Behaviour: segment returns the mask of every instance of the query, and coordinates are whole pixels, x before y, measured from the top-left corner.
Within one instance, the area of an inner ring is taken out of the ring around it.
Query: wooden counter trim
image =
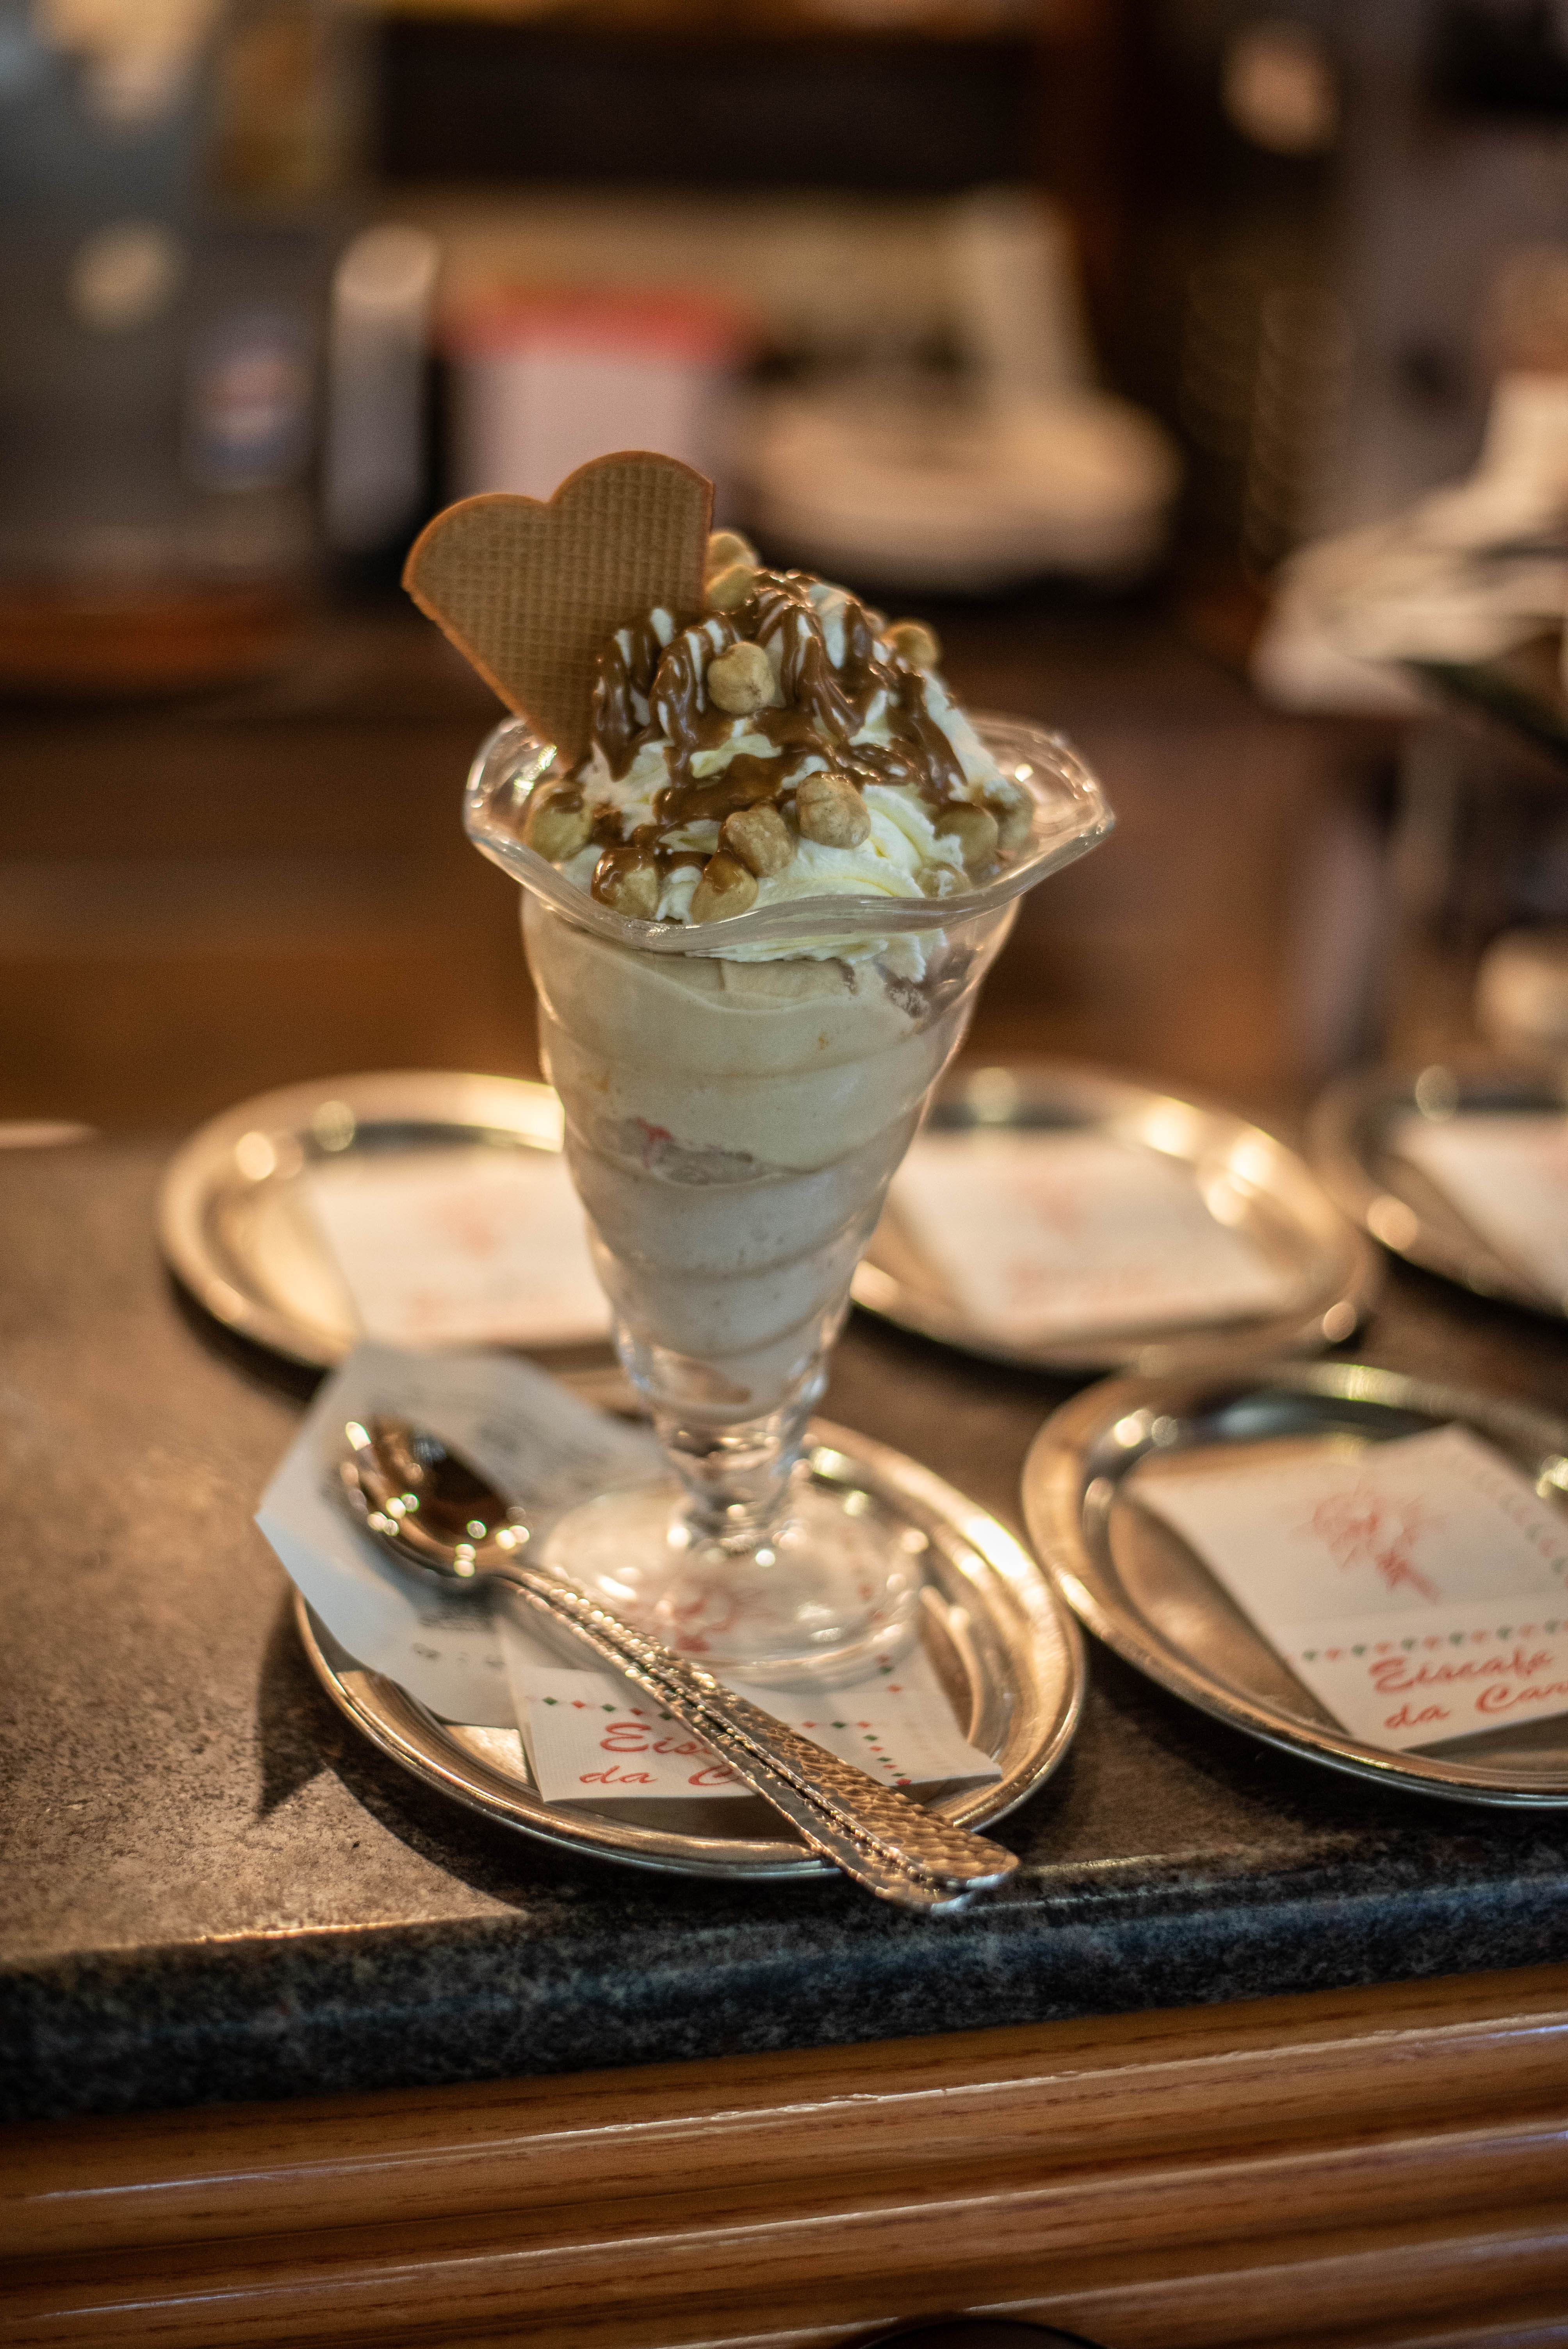
[[[1171,2249],[1139,2244],[1135,2212],[1116,2246],[1074,2256],[993,2257],[984,2238],[965,2247],[945,2232],[945,2213],[928,2222],[923,2247],[887,2239],[877,2272],[764,2273],[766,2262],[732,2264],[727,2245],[695,2226],[685,2240],[680,2282],[650,2268],[611,2278],[591,2264],[536,2292],[498,2269],[456,2258],[423,2260],[413,2242],[401,2261],[341,2295],[310,2255],[282,2254],[264,2293],[214,2267],[202,2288],[185,2293],[150,2267],[136,2289],[92,2305],[80,2291],[4,2302],[0,2337],[15,2349],[123,2349],[153,2342],[164,2349],[342,2349],[408,2343],[428,2349],[499,2340],[528,2349],[749,2349],[764,2342],[854,2342],[893,2322],[956,2309],[1034,2317],[1083,2333],[1107,2349],[1232,2349],[1309,2344],[1379,2324],[1399,2347],[1443,2322],[1467,2344],[1466,2316],[1488,2322],[1522,2293],[1541,2308],[1568,2309],[1568,2229],[1559,2196],[1549,2208],[1480,2215],[1460,2228],[1450,2215],[1381,2227],[1254,2233]]]
[[[43,2125],[0,2131],[0,2252],[61,2253],[375,2223],[395,2204],[403,2222],[656,2192],[676,2173],[695,2191],[775,2184],[836,2172],[931,2170],[975,2157],[1001,2165],[1234,2142],[1344,2118],[1367,2124],[1537,2101],[1547,2084],[1568,2084],[1568,1966],[1365,1990],[517,2082]]]
[[[1330,2236],[1278,2236],[1159,2261],[1136,2252],[1119,2259],[1112,2272],[1060,2272],[1040,2296],[988,2303],[993,2313],[1023,2316],[1082,2333],[1112,2349],[1412,2349],[1433,2335],[1458,2349],[1479,2349],[1500,2314],[1522,2305],[1537,2320],[1550,2309],[1560,2338],[1568,2336],[1568,2233],[1561,2207],[1457,2235],[1441,2220],[1396,2230],[1367,2227]]]
[[[1136,2241],[1145,2260],[1210,2245],[1244,2209],[1249,2231],[1275,2235],[1357,2230],[1370,2209],[1389,2227],[1451,2218],[1506,2229],[1521,2207],[1546,2206],[1563,2185],[1567,2099],[1554,2122],[1260,2150],[1249,2157],[1115,2163],[1022,2184],[984,2175],[948,2190],[894,2194],[847,2179],[742,2195],[666,2193],[636,2202],[455,2219],[421,2231],[401,2224],[77,2257],[64,2282],[57,2261],[15,2262],[0,2306],[28,2344],[122,2342],[155,2299],[160,2340],[173,2349],[200,2349],[211,2339],[288,2343],[303,2332],[346,2341],[376,2338],[396,2308],[406,2317],[439,2309],[446,2323],[567,2318],[588,2301],[601,2313],[676,2303],[695,2282],[702,2298],[882,2292],[889,2276],[925,2275],[958,2303],[1036,2283],[1043,2263],[1094,2261]],[[1568,2209],[1552,2208],[1544,2222],[1548,2245],[1568,2271]]]
[[[304,2349],[306,2344],[511,2342],[536,2349],[830,2349],[903,2315],[1010,2305],[1119,2349],[1414,2349],[1423,2327],[1445,2349],[1488,2338],[1451,2329],[1457,2312],[1500,2316],[1500,2294],[1568,2313],[1568,1967],[1369,1991],[456,2090],[64,2124],[5,2133],[6,2261],[0,2269],[0,2339],[18,2349]],[[1529,2314],[1532,2333],[1493,2335],[1509,2349],[1558,2341]]]

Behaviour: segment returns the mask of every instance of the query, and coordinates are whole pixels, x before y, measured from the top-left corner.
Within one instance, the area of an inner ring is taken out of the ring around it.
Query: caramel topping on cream
[[[590,750],[552,801],[562,843],[586,829],[577,808],[592,809],[593,895],[629,909],[686,866],[705,874],[696,895],[676,893],[676,918],[703,918],[711,903],[732,901],[738,889],[718,835],[730,818],[769,811],[765,860],[758,832],[750,852],[769,887],[856,886],[851,871],[799,866],[821,881],[788,878],[803,849],[853,854],[869,837],[866,789],[889,786],[922,812],[916,876],[899,885],[939,895],[964,878],[955,869],[939,890],[920,857],[954,864],[960,840],[974,878],[1016,842],[1018,789],[999,776],[934,676],[913,657],[934,650],[935,637],[914,623],[888,624],[852,595],[799,572],[752,568],[747,595],[692,619],[660,609],[610,638],[601,654],[593,698]],[[954,812],[988,809],[997,821],[954,822]]]

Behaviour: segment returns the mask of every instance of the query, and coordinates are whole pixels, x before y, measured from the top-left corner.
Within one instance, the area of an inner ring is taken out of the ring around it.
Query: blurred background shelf
[[[394,608],[315,618],[294,663],[273,681],[223,695],[127,709],[12,706],[0,749],[5,835],[0,875],[0,1117],[76,1115],[99,1124],[187,1122],[266,1086],[366,1065],[442,1065],[536,1073],[531,992],[517,946],[515,889],[467,847],[455,816],[462,776],[495,705],[432,630]],[[1099,608],[1042,595],[940,612],[954,682],[975,706],[1013,709],[1068,729],[1106,775],[1121,824],[1111,843],[1030,901],[982,1001],[970,1054],[1075,1053],[1288,1111],[1354,1040],[1324,1030],[1326,1019],[1356,1017],[1355,991],[1323,970],[1325,906],[1361,868],[1366,795],[1387,756],[1387,729],[1282,717],[1261,710],[1243,682],[1183,641],[1157,606]],[[1374,909],[1360,905],[1362,959]]]

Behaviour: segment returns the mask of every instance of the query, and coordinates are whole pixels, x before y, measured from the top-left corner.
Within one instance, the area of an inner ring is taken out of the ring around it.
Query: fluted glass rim
[[[971,722],[1005,775],[1025,787],[1036,803],[1028,850],[985,885],[940,898],[898,897],[873,892],[801,897],[709,923],[647,922],[619,914],[574,885],[520,838],[519,819],[530,791],[557,766],[557,751],[524,718],[503,719],[485,740],[470,768],[464,797],[464,829],[478,848],[538,900],[574,926],[613,944],[641,952],[717,958],[829,949],[904,935],[951,930],[1002,907],[1106,839],[1116,821],[1098,778],[1066,736],[1028,720],[1003,714],[971,712]]]

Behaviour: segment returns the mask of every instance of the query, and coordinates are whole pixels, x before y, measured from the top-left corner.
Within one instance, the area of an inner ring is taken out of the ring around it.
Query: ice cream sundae
[[[539,994],[546,1065],[564,1105],[567,1146],[628,1373],[645,1398],[685,1497],[614,1495],[574,1514],[552,1539],[563,1572],[603,1588],[668,1637],[747,1667],[861,1658],[909,1610],[910,1561],[877,1556],[876,1528],[815,1497],[796,1463],[859,1255],[1026,885],[1101,835],[1110,820],[1089,778],[1035,729],[968,719],[943,684],[935,634],[915,620],[889,624],[842,586],[764,565],[734,532],[706,538],[697,596],[631,609],[599,638],[577,740],[563,756],[538,725],[500,729],[470,780],[469,824],[479,843],[522,880],[526,947]]]

